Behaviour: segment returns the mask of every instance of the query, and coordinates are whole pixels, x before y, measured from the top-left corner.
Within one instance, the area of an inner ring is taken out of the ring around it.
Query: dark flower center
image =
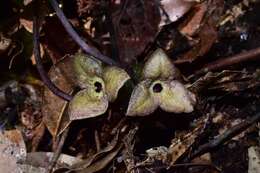
[[[95,89],[95,91],[98,93],[102,91],[102,84],[100,82],[96,82],[94,83]]]
[[[153,92],[158,93],[162,91],[163,89],[162,85],[160,83],[156,83],[153,87]]]

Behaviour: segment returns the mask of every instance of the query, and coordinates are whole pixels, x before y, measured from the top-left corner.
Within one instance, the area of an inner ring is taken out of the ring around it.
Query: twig
[[[223,69],[225,67],[240,63],[246,61],[260,59],[260,46],[259,48],[253,49],[246,52],[241,53],[230,57],[222,58],[221,59],[205,65],[202,69],[194,73],[196,74],[202,74],[211,71]]]
[[[66,17],[63,12],[59,7],[57,2],[55,1],[57,0],[49,0],[52,6],[58,17],[65,29],[72,38],[85,52],[86,53],[93,56],[102,61],[108,64],[113,65],[118,65],[115,61],[108,57],[100,53],[96,48],[92,47],[91,47],[87,44],[84,41],[77,33],[73,28]]]
[[[62,135],[57,148],[54,153],[52,159],[50,163],[50,165],[47,170],[47,173],[51,173],[56,164],[58,159],[60,155],[65,141],[68,135],[69,129],[69,125],[66,130],[65,128],[65,130]]]
[[[34,49],[33,47],[35,61],[36,63],[37,69],[43,82],[52,92],[53,93],[63,99],[67,101],[70,101],[72,98],[72,96],[64,92],[57,87],[52,82],[49,78],[44,69],[43,65],[41,61],[40,53],[39,40],[39,21],[37,16],[36,14],[33,18],[33,43]],[[37,10],[36,8],[35,10]]]
[[[229,140],[240,133],[245,130],[253,124],[259,121],[260,121],[260,112],[255,115],[247,120],[246,120],[239,124],[234,126],[216,138],[203,145],[200,146],[195,152],[191,153],[188,159],[186,160],[190,160],[211,150],[215,148]]]
[[[100,140],[99,135],[97,130],[96,129],[94,133],[95,135],[95,141],[96,145],[97,153],[100,152],[101,148]]]

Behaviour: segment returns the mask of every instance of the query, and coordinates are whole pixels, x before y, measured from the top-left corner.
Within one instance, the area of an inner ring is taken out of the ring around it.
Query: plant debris
[[[74,0],[70,1],[60,0],[22,0],[0,1],[0,151],[0,172],[11,173],[98,173],[102,172],[111,173],[148,173],[152,172],[159,173],[256,173],[260,172],[259,158],[260,142],[259,138],[260,106],[260,19],[260,0]]]

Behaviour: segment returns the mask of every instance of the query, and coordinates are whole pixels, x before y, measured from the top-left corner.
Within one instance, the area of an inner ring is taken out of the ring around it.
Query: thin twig
[[[49,0],[55,12],[65,29],[72,38],[85,52],[86,53],[92,56],[93,56],[101,61],[102,61],[110,65],[118,65],[114,60],[100,53],[96,48],[92,47],[91,47],[87,44],[84,41],[77,33],[73,28],[66,17],[63,12],[59,7],[57,2],[55,1],[57,0]]]
[[[68,126],[63,133],[61,137],[57,148],[54,153],[52,157],[52,161],[51,159],[50,165],[47,170],[47,173],[51,173],[56,164],[58,159],[60,155],[65,141],[68,135],[69,130],[69,126]]]
[[[100,140],[99,135],[97,130],[95,130],[94,135],[95,133],[94,137],[95,135],[95,141],[96,145],[97,153],[100,152],[101,148]]]
[[[49,78],[47,74],[44,69],[43,65],[41,61],[40,53],[39,40],[39,21],[37,16],[36,14],[33,18],[33,42],[34,50],[33,48],[35,61],[36,63],[37,69],[43,82],[54,94],[67,101],[70,101],[72,98],[72,96],[64,92],[57,87],[52,82]],[[37,10],[36,8],[35,10]]]
[[[241,53],[230,57],[222,58],[211,63],[205,65],[202,69],[194,73],[196,74],[201,74],[206,73],[210,71],[213,71],[222,69],[228,66],[234,65],[245,61],[260,59],[260,47],[258,47],[258,48],[250,50],[246,52]]]
[[[203,145],[200,146],[195,152],[191,153],[188,159],[189,160],[190,160],[211,150],[217,147],[222,144],[231,139],[240,133],[248,128],[255,123],[259,121],[260,121],[260,112],[255,115],[247,120],[244,121],[239,124],[234,126],[216,138]]]

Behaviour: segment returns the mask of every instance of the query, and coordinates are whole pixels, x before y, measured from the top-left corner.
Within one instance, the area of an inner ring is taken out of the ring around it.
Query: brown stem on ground
[[[260,47],[258,48],[241,53],[230,57],[222,58],[211,63],[205,65],[199,70],[194,73],[196,74],[202,74],[211,71],[219,70],[229,66],[237,64],[242,62],[247,61],[253,60],[260,59]]]
[[[47,170],[47,173],[51,173],[56,164],[59,157],[61,153],[63,146],[68,135],[69,129],[69,127],[66,128],[61,137],[57,148],[54,153],[52,157],[52,161],[51,159],[50,165]]]

